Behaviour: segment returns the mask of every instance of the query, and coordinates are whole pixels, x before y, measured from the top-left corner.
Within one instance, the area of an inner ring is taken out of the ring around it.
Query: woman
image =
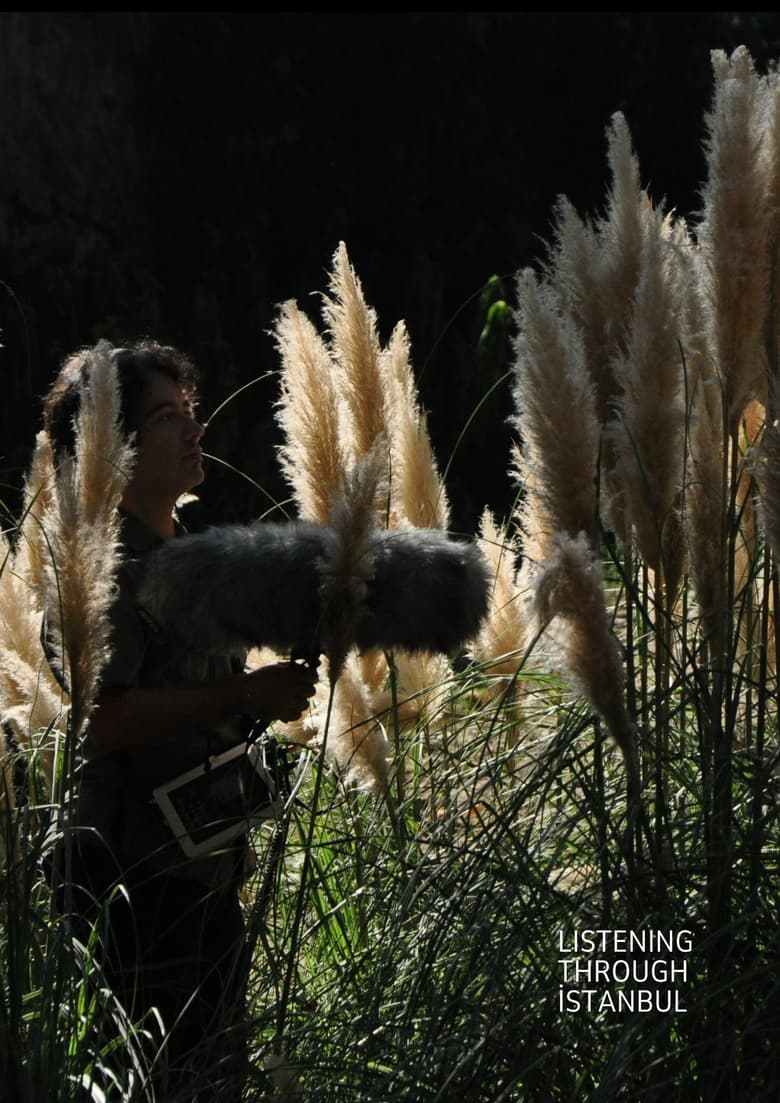
[[[242,836],[205,857],[187,858],[151,797],[153,788],[245,739],[246,724],[257,719],[290,721],[300,717],[315,689],[315,673],[306,666],[283,662],[245,673],[242,656],[206,655],[174,649],[137,606],[134,598],[150,552],[183,531],[176,517],[176,502],[204,480],[201,441],[205,432],[195,413],[196,394],[193,367],[180,351],[150,340],[112,352],[118,380],[124,433],[135,434],[136,461],[120,502],[121,544],[116,596],[110,613],[111,649],[79,756],[72,838],[75,842],[59,895],[87,926],[102,914],[104,965],[109,981],[132,1021],[153,1029],[155,1007],[164,1026],[164,1044],[154,1059],[157,1098],[225,1101],[239,1097],[243,1078],[243,1002],[247,971],[239,890],[245,871],[246,839]],[[44,401],[44,424],[56,455],[74,451],[74,422],[94,364],[94,350],[86,349],[69,356]]]

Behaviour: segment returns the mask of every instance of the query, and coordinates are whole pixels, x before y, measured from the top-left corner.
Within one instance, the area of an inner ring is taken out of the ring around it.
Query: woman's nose
[[[189,437],[199,440],[204,436],[206,429],[205,425],[199,422],[196,417],[191,415],[185,429],[185,434]]]

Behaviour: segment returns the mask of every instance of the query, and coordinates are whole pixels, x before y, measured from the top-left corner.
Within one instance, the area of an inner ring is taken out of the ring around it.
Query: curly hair
[[[113,349],[112,359],[116,367],[124,432],[128,435],[139,428],[139,415],[148,379],[152,373],[158,372],[173,380],[193,404],[197,401],[197,380],[194,366],[188,357],[175,347],[162,344],[152,339],[143,339],[128,346]],[[79,411],[83,387],[88,386],[95,353],[93,347],[84,347],[68,355],[63,361],[56,379],[43,399],[43,424],[56,454],[62,451],[73,453],[75,449],[75,434],[74,423]]]

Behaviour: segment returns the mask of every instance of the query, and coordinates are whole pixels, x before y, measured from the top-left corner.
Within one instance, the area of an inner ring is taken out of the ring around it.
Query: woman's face
[[[191,401],[176,382],[161,372],[153,371],[149,375],[139,413],[136,439],[137,457],[131,483],[134,493],[150,499],[174,503],[182,495],[201,483],[205,477],[200,442],[205,430],[197,420]]]

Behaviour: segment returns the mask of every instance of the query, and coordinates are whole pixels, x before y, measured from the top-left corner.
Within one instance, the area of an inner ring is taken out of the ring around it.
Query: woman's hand
[[[241,694],[242,700],[240,711],[257,719],[291,721],[298,719],[307,707],[309,700],[315,693],[317,678],[316,670],[308,665],[292,662],[279,662],[258,669],[242,676]]]
[[[295,720],[304,712],[315,691],[317,677],[315,668],[296,662],[278,662],[247,673],[216,680],[169,687],[133,688],[109,688],[99,694],[90,722],[91,734],[97,745],[108,751],[125,750],[138,751],[171,744],[192,731],[206,731],[233,717],[243,715],[270,722]]]

